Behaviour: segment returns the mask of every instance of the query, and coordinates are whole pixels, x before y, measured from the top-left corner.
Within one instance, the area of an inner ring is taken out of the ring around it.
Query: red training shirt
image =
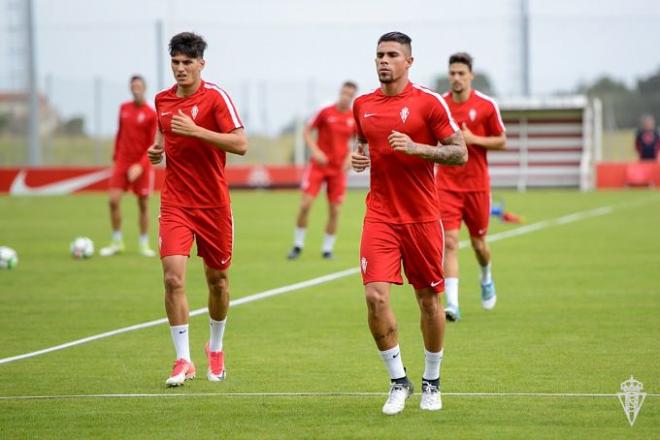
[[[464,122],[472,133],[479,136],[498,136],[506,131],[497,105],[492,98],[473,89],[466,102],[458,103],[453,101],[451,93],[447,92],[443,95],[455,120],[461,128]],[[439,189],[445,190],[466,192],[471,191],[490,191],[490,183],[487,156],[487,149],[477,145],[468,145],[468,162],[462,167],[455,167],[444,165],[439,165],[437,170],[436,181]]]
[[[410,82],[401,93],[395,96],[386,96],[380,88],[356,99],[353,107],[359,139],[368,143],[369,155],[371,159],[370,190],[366,199],[367,210],[364,218],[376,221],[399,224],[435,221],[439,220],[437,191],[434,181],[434,163],[428,160],[394,151],[388,141],[388,136],[395,130],[408,135],[414,142],[430,145],[437,145],[441,140],[451,136],[458,130],[444,101],[440,95]]]
[[[230,203],[229,193],[224,171],[226,160],[226,153],[220,148],[192,137],[177,135],[171,131],[171,118],[181,110],[193,119],[197,125],[215,132],[228,133],[243,126],[236,109],[228,94],[216,85],[202,81],[196,92],[189,97],[180,97],[176,95],[177,86],[160,92],[155,99],[158,116],[158,126],[164,136],[164,145],[166,160],[165,181],[161,196],[161,205],[201,208],[213,208],[222,207]]]
[[[318,146],[326,155],[328,159],[327,167],[342,169],[349,151],[349,142],[351,137],[355,135],[355,123],[353,117],[353,113],[351,109],[342,112],[334,104],[323,108],[310,120],[310,126],[316,129],[318,133],[317,142]],[[319,165],[316,161],[312,157],[312,162]]]
[[[121,104],[119,114],[119,125],[115,141],[113,160],[119,166],[126,167],[140,162],[144,166],[150,166],[146,152],[149,147],[153,144],[155,138],[157,122],[155,112],[150,106],[145,103],[139,106],[133,101],[129,101]]]

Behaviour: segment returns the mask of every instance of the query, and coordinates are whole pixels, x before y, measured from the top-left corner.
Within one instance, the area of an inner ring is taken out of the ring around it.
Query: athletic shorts
[[[113,168],[113,172],[110,178],[109,187],[111,189],[121,189],[122,191],[126,191],[130,188],[136,196],[148,196],[153,192],[155,173],[153,167],[149,166],[144,167],[142,174],[133,182],[128,182],[128,170],[131,165],[117,164]]]
[[[489,224],[491,204],[491,196],[489,191],[481,191],[465,192],[438,190],[438,198],[440,205],[440,213],[442,221],[446,230],[453,230],[460,229],[461,221],[464,221],[469,231],[470,236],[475,237],[484,237],[487,233]]]
[[[360,267],[364,285],[373,282],[387,282],[401,285],[403,282],[401,272],[402,263],[408,281],[415,289],[430,288],[437,293],[443,292],[444,288],[443,255],[444,247],[444,233],[441,221],[405,224],[394,224],[364,220],[360,250]]]
[[[305,194],[309,194],[313,197],[317,196],[323,183],[326,183],[327,200],[333,204],[341,204],[344,200],[346,192],[347,182],[346,173],[341,169],[326,167],[322,167],[315,164],[310,164],[305,170],[301,184],[301,188]]]
[[[188,208],[168,206],[161,206],[159,220],[159,246],[161,258],[174,255],[180,255],[189,256],[193,240],[197,242],[198,256],[202,258],[206,265],[214,269],[224,270],[230,267],[233,248],[233,219],[230,205],[228,205],[221,208]]]

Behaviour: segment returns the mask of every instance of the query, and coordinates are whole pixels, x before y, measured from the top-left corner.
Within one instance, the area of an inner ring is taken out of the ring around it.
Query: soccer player
[[[463,52],[451,55],[449,59],[449,79],[451,90],[444,95],[453,117],[460,124],[469,153],[469,160],[465,166],[459,168],[440,165],[437,170],[436,179],[440,204],[441,217],[445,228],[445,287],[446,301],[445,312],[448,320],[457,321],[461,318],[458,301],[459,267],[458,262],[460,221],[464,221],[468,229],[472,246],[481,269],[481,299],[483,308],[487,310],[493,309],[497,298],[491,271],[491,254],[486,238],[489,223],[491,199],[487,157],[488,150],[502,150],[506,148],[505,130],[497,104],[492,98],[472,88],[471,84],[473,79],[472,58],[469,54]]]
[[[384,414],[393,415],[403,411],[406,399],[413,393],[413,387],[406,374],[398,341],[397,323],[390,304],[391,283],[402,284],[401,265],[414,289],[420,312],[420,322],[425,350],[425,368],[422,377],[422,395],[420,407],[425,410],[438,410],[442,408],[440,392],[440,365],[442,360],[445,317],[438,295],[443,291],[443,228],[439,217],[437,192],[434,180],[434,163],[462,165],[467,159],[467,150],[460,132],[441,96],[409,81],[408,74],[413,62],[410,37],[398,31],[382,35],[378,41],[375,62],[381,88],[360,97],[354,103],[358,148],[351,155],[353,170],[360,172],[371,166],[369,193],[366,199],[366,209],[360,249],[360,264],[368,311],[368,324],[391,380],[389,396],[382,409]]]
[[[342,85],[337,102],[320,110],[305,127],[303,135],[312,155],[311,162],[305,171],[301,186],[303,193],[294,233],[294,246],[288,255],[288,259],[297,259],[302,252],[307,228],[309,211],[323,183],[325,183],[329,207],[328,211],[329,215],[326,227],[322,250],[322,257],[330,260],[333,256],[333,251],[336,235],[340,206],[344,199],[346,190],[346,172],[350,165],[349,144],[350,139],[354,136],[355,128],[351,106],[357,90],[357,84],[347,81]],[[317,138],[315,139],[312,132],[317,130]]]
[[[100,256],[112,256],[125,250],[121,229],[122,220],[120,206],[121,199],[123,192],[130,188],[137,197],[139,210],[139,226],[140,230],[139,245],[139,253],[145,256],[152,257],[156,255],[149,245],[148,232],[149,221],[148,204],[149,197],[153,189],[154,172],[145,151],[153,144],[157,124],[155,111],[145,102],[145,82],[142,76],[135,75],[130,78],[130,90],[133,96],[133,100],[122,104],[119,113],[119,126],[115,141],[113,159],[114,165],[109,187],[109,202],[112,231],[112,240],[110,245],[100,250]]]
[[[207,379],[215,382],[225,378],[223,340],[229,304],[229,282],[228,271],[231,263],[233,244],[233,220],[228,189],[224,171],[227,153],[243,155],[247,152],[247,139],[235,106],[227,93],[217,85],[203,81],[200,75],[205,65],[204,52],[208,43],[200,36],[189,31],[174,35],[169,44],[172,71],[177,84],[156,95],[156,109],[158,117],[158,130],[155,144],[147,152],[152,163],[159,163],[166,155],[165,181],[161,197],[159,240],[165,287],[165,306],[177,359],[166,386],[178,386],[195,376],[196,370],[190,356],[188,326],[189,312],[185,289],[186,267],[193,239],[197,242],[198,256],[202,257],[209,293],[210,339],[205,348],[208,361]]]

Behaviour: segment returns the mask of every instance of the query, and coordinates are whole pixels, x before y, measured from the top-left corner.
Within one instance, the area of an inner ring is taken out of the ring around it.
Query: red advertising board
[[[56,195],[95,191],[107,191],[112,168],[91,167],[79,168],[34,168],[0,168],[0,193],[8,193],[14,195]],[[302,167],[292,166],[232,166],[226,168],[226,174],[229,185],[233,188],[294,188],[299,186],[303,171]],[[155,190],[161,190],[164,178],[164,168],[156,168]]]

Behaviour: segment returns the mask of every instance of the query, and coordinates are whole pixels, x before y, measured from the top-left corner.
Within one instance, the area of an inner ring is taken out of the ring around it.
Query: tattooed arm
[[[467,162],[468,156],[467,148],[464,140],[461,131],[456,131],[453,135],[441,140],[440,145],[436,146],[415,143],[405,134],[395,131],[393,131],[388,138],[390,144],[395,151],[399,151],[407,154],[417,156],[435,162],[447,165],[463,165]]]

